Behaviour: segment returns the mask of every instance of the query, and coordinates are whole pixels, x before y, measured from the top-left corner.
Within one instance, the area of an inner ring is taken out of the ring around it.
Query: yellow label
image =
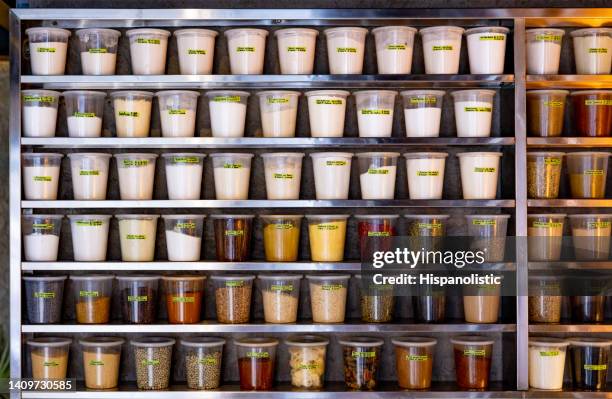
[[[141,363],[144,366],[158,366],[160,363],[160,361],[158,360],[142,360]]]
[[[486,355],[486,351],[483,349],[467,349],[463,351],[465,357],[466,356],[483,357]]]
[[[54,225],[53,224],[43,223],[34,223],[32,226],[33,229],[45,230],[49,230],[53,229]]]
[[[587,223],[587,227],[590,229],[609,228],[611,226],[611,222],[607,221],[599,221],[597,222],[589,222]]]
[[[479,39],[481,41],[501,41],[505,40],[505,35],[487,35],[485,36],[480,36]]]
[[[341,105],[343,104],[343,100],[337,99],[317,99],[316,101],[315,99],[315,104],[320,105]]]
[[[388,169],[368,169],[367,174],[376,174],[385,175],[389,174],[390,170]]]
[[[99,227],[103,225],[103,221],[101,220],[78,220],[74,223],[78,226],[89,227]]]
[[[226,281],[225,284],[226,287],[243,287],[245,282],[242,280],[235,280],[233,281]]]
[[[126,239],[131,240],[144,240],[146,239],[146,235],[142,234],[127,234],[126,237]]]
[[[188,49],[187,52],[188,55],[205,55],[207,54],[206,50],[200,49]]]
[[[417,170],[416,175],[421,177],[432,176],[439,176],[440,172],[438,171],[418,171]]]
[[[408,47],[404,44],[390,44],[386,46],[386,50],[406,50],[407,48]]]
[[[98,360],[92,360],[89,362],[89,366],[103,366],[106,364],[102,361]]]
[[[420,361],[418,362],[427,361],[430,357],[427,355],[406,355],[406,359],[409,361]]]
[[[339,284],[323,284],[321,287],[322,290],[327,291],[332,291],[339,290],[343,288],[343,285]]]
[[[255,47],[249,46],[240,46],[236,48],[237,53],[238,52],[256,52]]]
[[[52,96],[44,96],[30,95],[26,95],[24,96],[23,97],[23,101],[26,102],[54,102],[55,100],[56,99]]]
[[[273,176],[273,178],[278,179],[293,179],[294,177],[294,175],[289,173],[274,173]]]
[[[55,292],[35,292],[34,294],[34,298],[43,299],[51,299],[55,298]]]
[[[600,99],[589,99],[585,100],[585,105],[590,106],[608,106],[612,105],[612,100]]]
[[[217,359],[213,356],[206,356],[199,359],[198,359],[197,363],[204,365],[216,365],[217,363]]]
[[[496,170],[496,168],[490,167],[475,167],[474,170],[475,173],[494,173]]]
[[[187,114],[187,110],[185,109],[168,109],[168,114],[171,115],[185,115]]]
[[[558,356],[560,352],[558,351],[552,350],[550,351],[541,351],[539,352],[540,356],[545,357],[553,357]]]
[[[60,365],[60,363],[56,361],[44,361],[43,364],[44,367],[56,367]]]
[[[33,176],[33,181],[38,182],[50,182],[52,181],[52,177],[50,176]]]
[[[326,166],[346,166],[348,162],[344,161],[334,160],[336,161],[326,161]]]
[[[589,48],[588,51],[589,54],[607,54],[608,51],[607,48]]]
[[[607,364],[601,364],[595,365],[589,364],[585,364],[584,366],[584,370],[591,371],[600,371],[607,370]]]
[[[251,351],[246,353],[246,356],[250,358],[269,358],[270,356],[269,352],[261,352]]]
[[[56,52],[56,48],[39,47],[36,51],[39,53],[54,53]]]
[[[92,48],[88,49],[88,52],[94,54],[103,54],[108,53],[108,49],[106,48]]]
[[[372,351],[352,351],[352,357],[355,358],[375,358],[376,356],[376,352]]]
[[[138,117],[139,115],[139,113],[135,111],[119,111],[118,114],[119,116],[130,117]]]
[[[288,284],[290,285],[271,285],[271,290],[274,291],[290,292],[293,291],[294,287],[292,284]]]
[[[293,227],[293,225],[289,223],[279,223],[271,225],[274,226],[274,229],[282,230],[286,230],[294,228]]]
[[[339,47],[335,50],[339,53],[357,53],[357,49],[353,47]]]
[[[133,160],[125,159],[122,161],[122,165],[125,167],[141,167],[146,166],[150,163],[149,162],[148,160]]]
[[[544,163],[547,165],[561,165],[561,158],[557,158],[547,157],[545,158],[544,159]]]
[[[197,157],[173,157],[172,160],[173,163],[190,164],[195,164],[199,163],[199,158]]]
[[[195,297],[193,296],[173,296],[172,298],[172,302],[175,303],[194,303],[195,301]]]
[[[289,46],[288,48],[287,46],[287,51],[290,52],[305,52],[307,51],[306,47],[300,46]]]
[[[100,175],[100,171],[98,170],[80,170],[79,173],[80,176],[98,176]]]
[[[224,234],[226,235],[224,236],[244,236],[244,230],[226,230]]]
[[[548,34],[538,34],[540,35],[535,35],[535,40],[537,41],[554,42],[558,42],[562,40],[562,36],[558,35]]]
[[[240,96],[216,96],[211,100],[214,102],[229,102],[236,103],[240,102]]]
[[[437,102],[437,98],[435,97],[414,97],[409,99],[409,103],[412,104],[436,104]]]
[[[482,226],[495,226],[496,224],[496,220],[488,219],[473,219],[472,222],[473,225]]]
[[[423,229],[431,229],[442,228],[442,224],[440,223],[418,223],[418,228]]]
[[[391,110],[385,109],[362,109],[361,112],[362,115],[391,115]]]
[[[143,296],[139,296],[129,295],[127,298],[128,302],[147,302],[148,300],[148,296],[144,295]]]
[[[179,229],[193,229],[196,227],[196,223],[192,222],[178,222],[180,223],[176,223],[175,227]]]
[[[92,118],[96,116],[96,114],[91,112],[74,112],[73,116],[75,117],[86,118]]]
[[[300,364],[295,368],[298,370],[316,370],[318,367],[318,365],[316,364]]]
[[[318,224],[317,227],[318,230],[324,230],[329,231],[338,230],[339,228],[339,226],[335,224]]]
[[[242,164],[230,163],[224,163],[223,166],[224,169],[240,169],[244,166]]]
[[[389,237],[391,236],[390,232],[368,232],[367,235],[369,237]]]
[[[532,223],[532,227],[541,228],[559,228],[563,226],[563,223],[559,222],[547,222],[539,221],[535,221]]]
[[[491,112],[493,108],[489,107],[464,107],[464,111],[467,112]]]
[[[283,97],[269,97],[271,98],[267,98],[267,103],[270,104],[278,104],[289,103],[289,98]]]
[[[160,39],[153,39],[141,38],[137,38],[136,41],[136,43],[141,44],[153,44],[157,45],[161,44],[161,43]]]
[[[586,170],[584,171],[584,175],[595,176],[603,176],[604,172],[605,171],[601,170],[597,169],[598,170],[593,169],[591,170]]]
[[[451,51],[453,50],[453,46],[449,45],[444,45],[440,46],[432,46],[432,50],[435,51]]]
[[[99,296],[99,292],[97,291],[88,291],[82,290],[79,292],[79,296],[82,297],[97,297]]]
[[[551,107],[562,107],[564,106],[564,102],[562,101],[558,101],[552,100],[550,101],[544,101],[544,106]]]

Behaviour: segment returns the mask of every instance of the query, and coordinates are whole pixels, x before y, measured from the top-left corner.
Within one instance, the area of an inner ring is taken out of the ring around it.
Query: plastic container
[[[75,262],[92,262],[105,261],[106,259],[110,220],[111,215],[67,215],[70,221],[73,253]]]
[[[426,74],[458,74],[462,36],[464,32],[463,28],[452,26],[437,26],[421,29],[419,32],[422,38],[423,50]]]
[[[31,69],[33,75],[63,75],[65,71],[68,42],[71,32],[65,29],[41,27],[27,28],[25,32],[28,37]]]
[[[162,137],[195,137],[196,114],[198,98],[200,94],[196,91],[176,90],[162,91],[155,93],[158,99],[160,115]]]
[[[105,200],[106,198],[108,177],[109,173],[109,162],[112,155],[104,153],[71,153],[67,155],[70,159],[73,195],[74,200]]]
[[[503,262],[505,253],[507,230],[508,222],[510,215],[499,214],[495,215],[487,215],[477,214],[475,215],[465,215],[467,227],[467,235],[472,238],[470,247],[474,250],[480,251],[484,251],[484,258],[486,262]]]
[[[176,276],[162,276],[166,298],[166,304],[168,316],[168,322],[172,324],[192,324],[200,322],[201,316],[202,302],[204,291],[205,276],[191,275],[180,275]]]
[[[394,316],[395,304],[394,287],[391,285],[374,285],[370,276],[366,276],[366,281],[362,281],[362,275],[354,275],[360,286],[360,298],[361,320],[367,323],[384,323],[392,321]]]
[[[490,324],[497,323],[500,306],[500,293],[501,289],[499,285],[480,285],[470,287],[463,286],[466,293],[468,288],[471,288],[469,293],[474,295],[463,295],[464,315],[466,323]]]
[[[387,90],[368,90],[354,92],[356,103],[359,137],[391,137],[393,124],[393,120],[396,92]]]
[[[59,98],[62,94],[55,91],[34,89],[36,90],[22,90],[22,129],[24,137],[55,137]]]
[[[606,74],[610,74],[612,70],[612,29],[608,28],[587,28],[585,29],[580,29],[570,32],[573,42],[574,55],[576,66],[576,73],[580,75]]]
[[[375,40],[378,70],[378,74],[410,74],[411,72],[415,34],[418,31],[414,28],[406,26],[384,26],[375,28],[372,30]]]
[[[577,390],[596,391],[605,390],[607,381],[609,358],[611,341],[606,339],[605,338],[569,338],[569,352],[570,368],[573,385]]]
[[[467,42],[470,70],[470,74],[503,74],[506,48],[506,39],[509,29],[505,27],[493,26],[487,26],[468,29],[465,32]]]
[[[362,262],[367,262],[372,260],[372,254],[377,251],[388,251],[392,249],[393,237],[398,235],[397,226],[399,215],[355,215],[357,222],[357,228],[361,258]]]
[[[306,215],[308,225],[311,261],[316,262],[341,262],[344,257],[344,251],[346,234],[346,230],[348,215]]]
[[[393,152],[368,152],[366,153],[360,153],[356,154],[359,166],[360,181],[361,193],[362,199],[393,199],[395,192],[395,185],[398,159],[401,154]]]
[[[561,291],[561,284],[558,277],[554,276],[529,276],[529,287],[528,310],[530,323],[559,323],[561,319],[562,300]]]
[[[112,275],[95,274],[79,276],[73,275],[69,277],[72,282],[72,288],[74,293],[77,323],[86,324],[103,324],[109,322],[110,316],[111,300],[114,276]]]
[[[446,92],[437,90],[410,90],[399,93],[402,95],[406,133],[406,137],[438,137],[440,132],[440,127],[443,99]]]
[[[301,93],[294,91],[263,91],[257,93],[259,100],[260,113],[263,137],[295,137],[297,112],[298,108],[298,100]]]
[[[252,229],[252,222],[255,215],[209,215],[213,222],[216,250],[216,257],[218,261],[225,262],[238,262],[247,261],[250,256],[250,252]]]
[[[529,387],[544,390],[560,390],[563,386],[563,378],[567,346],[569,345],[568,341],[559,338],[543,337],[531,337],[529,340]]]
[[[571,93],[574,124],[574,129],[580,136],[589,137],[609,137],[612,133],[612,90],[590,90],[586,91],[576,91]]]
[[[125,215],[116,215],[119,225],[120,244],[122,260],[125,262],[150,262],[154,260],[158,215],[151,215],[147,214],[133,215],[123,214]]]
[[[610,238],[612,227],[612,215],[606,214],[577,214],[573,215],[569,215],[569,219],[573,237],[574,253],[577,260],[584,261],[602,261],[608,259],[610,252]]]
[[[218,32],[206,29],[182,29],[174,31],[174,36],[176,37],[179,57],[179,70],[182,75],[207,75],[212,74],[215,46],[215,42]]]
[[[566,154],[567,164],[567,172],[569,176],[570,188],[572,198],[604,198],[605,194],[608,165],[608,161],[611,153],[605,152],[575,152]]]
[[[571,320],[576,323],[584,323],[588,324],[603,323],[605,318],[606,301],[607,297],[602,295],[596,296],[570,296],[570,306]]]
[[[563,240],[563,228],[566,214],[528,214],[528,257],[530,261],[557,261],[560,259]]]
[[[454,347],[454,353],[456,376],[456,383],[460,389],[486,389],[488,386],[490,373],[492,348],[494,341],[481,336],[471,335],[467,336],[460,336],[450,340]]]
[[[187,378],[187,385],[189,389],[205,390],[212,389],[217,389],[220,385],[222,370],[222,357],[224,344],[226,343],[225,339],[214,337],[188,337],[180,340],[180,344],[184,348],[185,370],[185,374]]]
[[[264,319],[268,323],[284,324],[297,322],[298,305],[302,275],[288,274],[273,274],[271,275],[258,275],[259,282],[263,300]]]
[[[143,29],[136,29],[128,30],[126,33],[130,43],[130,52],[132,71],[133,75],[161,75],[165,74],[166,57],[168,38],[171,34],[168,30],[145,28]]]
[[[337,27],[323,30],[326,37],[329,68],[330,74],[361,74],[363,69],[365,41],[368,30],[360,27]]]
[[[114,154],[117,163],[119,182],[119,188],[121,200],[151,200],[153,197],[153,192],[156,160],[159,155],[148,153],[124,153],[124,154]]]
[[[557,137],[561,136],[563,130],[564,114],[567,96],[570,92],[566,90],[531,90],[526,92],[527,124],[527,131],[530,136],[543,137]]]
[[[449,215],[409,214],[411,215],[403,215],[406,219],[406,235],[411,238],[407,242],[413,251],[420,251],[424,248],[430,250],[443,250],[443,244],[442,239],[446,234],[446,227],[448,223]]]
[[[173,347],[176,341],[172,338],[156,337],[145,337],[129,341],[134,348],[134,359],[136,372],[137,388],[140,390],[163,390],[168,388],[171,374],[172,353]]]
[[[255,275],[212,275],[211,279],[213,283],[215,292],[216,308],[217,319],[219,323],[230,324],[237,324],[248,323],[250,318],[250,314],[252,290],[252,285]]]
[[[502,152],[466,152],[464,153],[458,153],[457,156],[459,158],[463,199],[495,199],[497,191],[498,183],[500,160],[502,156]]]
[[[63,215],[40,215],[35,214],[31,215],[22,215],[22,228],[24,252],[25,261],[57,261],[60,237],[61,227]]]
[[[159,299],[159,282],[160,276],[152,275],[127,275],[125,276],[117,276],[122,312],[122,318],[124,323],[131,324],[154,324],[157,318],[157,306]]]
[[[333,199],[348,199],[351,168],[351,161],[354,154],[343,152],[319,152],[310,154],[312,161],[314,173],[316,200]]]
[[[41,337],[30,339],[26,341],[30,349],[31,364],[32,370],[32,379],[37,380],[65,380],[67,375],[67,369],[69,358],[69,352],[72,339],[68,338],[50,337]]]
[[[242,91],[210,91],[206,93],[208,99],[211,122],[211,132],[213,137],[244,137],[247,106],[247,101],[250,93]]]
[[[420,288],[419,296],[412,296],[412,302],[415,320],[419,323],[441,323],[445,321],[446,315],[446,298],[444,289],[432,289],[426,286]]]
[[[235,340],[236,352],[238,363],[240,383],[240,390],[251,391],[271,390],[274,383],[275,365],[276,350],[279,342],[276,338],[253,337]]]
[[[297,261],[300,241],[300,233],[301,221],[304,215],[260,215],[262,222],[265,259],[269,262],[292,262]]]
[[[437,339],[422,337],[400,337],[391,340],[395,347],[396,369],[399,387],[403,389],[411,389],[415,390],[428,389],[431,387],[432,374],[434,350],[437,343]]]
[[[308,102],[308,107],[310,130],[311,137],[342,137],[344,133],[344,128],[346,109],[346,100],[350,93],[342,90],[319,90],[305,92]]]
[[[254,156],[253,154],[239,153],[218,153],[209,155],[212,160],[216,199],[219,200],[244,200],[248,199],[250,175],[251,169],[251,161]]]
[[[69,137],[80,137],[82,138],[101,137],[102,133],[102,125],[106,93],[97,91],[66,91],[62,94],[65,100],[68,130]]]
[[[562,40],[565,33],[563,29],[543,28],[531,29],[526,30],[527,54],[527,73],[540,75],[545,74],[549,74],[554,75],[558,74]]]
[[[325,371],[326,350],[330,340],[323,337],[314,335],[302,335],[300,336],[292,336],[285,340],[289,354],[289,362],[291,381],[292,386],[299,389],[308,389],[317,390],[323,388],[324,383]]]
[[[95,28],[91,29],[82,29],[75,31],[79,41],[80,56],[83,75],[115,75],[115,70],[120,32],[112,29],[104,29]]]
[[[194,153],[166,153],[162,155],[165,164],[166,180],[168,195],[168,200],[199,200],[202,188],[204,161],[206,154]]]
[[[489,137],[491,134],[491,126],[493,106],[495,91],[491,90],[464,90],[451,92],[454,102],[454,108],[457,133],[457,137]]]
[[[30,324],[53,324],[61,322],[64,285],[67,276],[62,276],[38,275],[36,276],[23,276],[25,292],[25,299],[27,319]]]
[[[150,128],[151,112],[154,93],[143,91],[121,91],[109,93],[113,101],[116,135],[118,137],[148,137]]]
[[[348,288],[350,275],[330,274],[323,274],[321,275],[306,275],[309,286],[312,316],[313,323],[344,323]]]
[[[314,29],[300,28],[289,28],[287,29],[281,29],[274,32],[278,45],[279,62],[281,74],[301,74],[308,75],[313,74],[316,42],[318,31]]]
[[[418,153],[408,153],[402,154],[406,159],[408,190],[410,199],[442,199],[445,168],[445,163],[448,153],[442,152],[420,152]]]
[[[562,173],[563,156],[566,154],[562,152],[527,152],[527,184],[528,198],[543,199],[554,199],[558,197],[559,193],[560,178]]]
[[[22,153],[22,173],[24,196],[26,200],[56,200],[57,198],[61,161],[64,154],[52,153]]]
[[[225,37],[227,37],[231,74],[248,74],[259,75],[263,74],[264,68],[264,59],[266,43],[266,38],[268,34],[267,30],[247,28],[239,28],[225,31]]]
[[[122,338],[112,337],[90,337],[84,339],[78,340],[82,347],[84,377],[85,381],[85,387],[88,389],[103,390],[116,388],[118,384],[122,344],[126,341]]]
[[[264,164],[264,173],[266,185],[267,200],[298,200],[300,195],[300,189],[302,165],[302,161],[305,153],[261,153]]]
[[[168,260],[173,261],[192,262],[200,260],[200,256],[202,244],[202,236],[203,232],[205,215],[186,215],[180,214],[178,215],[162,215],[164,221]]]
[[[347,388],[355,390],[371,390],[375,389],[377,384],[381,358],[382,346],[384,342],[382,339],[369,337],[348,337],[345,339],[339,339],[339,343],[343,349],[345,383]]]

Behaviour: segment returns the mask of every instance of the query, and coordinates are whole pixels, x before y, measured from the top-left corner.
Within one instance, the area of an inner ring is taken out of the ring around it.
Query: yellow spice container
[[[297,261],[298,255],[300,231],[301,220],[304,215],[266,215],[261,217],[263,224],[263,231],[265,255],[266,261],[287,262]]]
[[[309,226],[309,234],[311,257],[311,261],[324,262],[335,262],[343,260],[348,215],[308,215],[307,218]]]

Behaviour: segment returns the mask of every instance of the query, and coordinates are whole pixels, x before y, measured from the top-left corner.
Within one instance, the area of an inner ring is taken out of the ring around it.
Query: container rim
[[[397,346],[408,347],[428,347],[436,345],[438,341],[434,338],[424,337],[420,337],[417,336],[413,337],[398,337],[391,340],[392,344]]]
[[[132,275],[116,276],[116,279],[120,281],[151,281],[158,280],[162,277],[159,275],[154,275],[134,274]]]
[[[158,35],[165,36],[166,38],[170,36],[171,32],[168,31],[163,29],[145,28],[137,28],[135,29],[131,29],[129,30],[125,33],[127,37],[130,37],[136,35]]]
[[[392,214],[388,215],[380,214],[373,214],[371,215],[355,215],[353,216],[357,219],[361,219],[368,220],[381,218],[386,219],[398,219],[400,215],[398,214]]]
[[[179,36],[188,35],[204,36],[211,37],[215,38],[214,37],[218,36],[218,32],[214,30],[208,29],[194,28],[190,28],[188,29],[180,29],[173,32],[174,36],[179,37]]]
[[[528,343],[529,346],[547,346],[562,347],[566,347],[570,344],[568,340],[560,338],[552,337],[530,337]]]
[[[121,35],[121,32],[117,30],[113,29],[105,28],[87,28],[85,29],[80,29],[75,32],[76,36],[87,35],[85,34],[100,32],[109,34],[114,36],[118,39]]]
[[[342,97],[346,98],[350,95],[350,91],[340,90],[315,90],[313,91],[308,91],[303,94],[307,97],[314,96],[323,96]]]
[[[299,27],[295,27],[297,28],[287,28],[276,30],[274,33],[275,36],[284,35],[295,33],[301,33],[313,35],[318,36],[319,32],[315,29]]]
[[[59,347],[69,345],[73,342],[71,338],[57,337],[39,337],[37,338],[33,338],[26,341],[28,345],[35,347]]]
[[[201,281],[206,280],[207,277],[203,275],[176,275],[172,276],[161,276],[161,280],[168,281]]]
[[[224,338],[219,337],[199,336],[193,337],[188,337],[180,339],[179,342],[182,346],[195,347],[213,347],[225,345],[226,341]]]
[[[315,153],[311,153],[308,155],[312,158],[333,157],[338,157],[347,158],[351,159],[355,154],[354,153],[344,152],[317,152]]]
[[[255,279],[255,275],[251,275],[231,274],[226,274],[222,275],[214,275],[210,276],[210,280],[231,281],[251,281]]]
[[[85,338],[79,340],[79,344],[83,346],[104,347],[112,347],[121,345],[125,343],[125,338],[106,336],[94,336]]]
[[[612,345],[612,340],[602,338],[578,337],[568,338],[569,345],[573,346],[588,347],[608,347]]]
[[[109,274],[93,274],[89,275],[70,275],[69,278],[70,280],[83,281],[98,281],[113,280],[115,277],[115,275]]]
[[[236,339],[234,340],[234,344],[238,346],[247,347],[268,347],[277,346],[279,343],[278,339],[267,337],[246,337],[248,338]]]
[[[117,91],[109,93],[109,95],[111,98],[127,96],[135,96],[148,97],[146,98],[151,99],[155,96],[154,92],[135,90],[120,90],[122,91]]]
[[[137,347],[164,347],[173,345],[177,342],[174,338],[158,337],[143,337],[136,339],[130,340],[130,344]]]
[[[298,274],[259,274],[258,273],[257,278],[261,280],[293,280],[291,281],[300,280],[304,277],[304,275]]]
[[[464,336],[459,336],[451,338],[450,341],[452,344],[465,345],[492,345],[494,342],[494,340],[483,336],[473,335],[462,335]]]
[[[450,155],[446,152],[408,152],[403,154],[403,156],[407,159],[431,159],[431,158],[435,159],[446,158]]]
[[[462,28],[457,26],[448,25],[444,25],[442,26],[434,26],[420,29],[419,32],[422,35],[428,33],[444,30],[446,30],[450,31],[454,33],[462,34],[466,30]]]
[[[327,346],[330,342],[328,338],[316,335],[307,334],[303,335],[298,335],[290,336],[283,342],[288,346],[311,347]]]
[[[346,346],[359,347],[378,347],[383,345],[384,341],[383,339],[365,336],[355,336],[351,337],[347,337],[346,339],[338,339],[339,344]]]
[[[66,275],[57,276],[53,275],[38,275],[34,276],[22,276],[23,281],[62,281],[66,280],[68,276]]]
[[[25,30],[25,34],[29,35],[31,33],[43,32],[48,31],[52,31],[56,33],[60,33],[66,35],[66,37],[72,36],[71,35],[71,31],[66,29],[51,27],[32,27]]]
[[[306,279],[309,280],[319,281],[326,280],[348,280],[351,278],[350,274],[318,274],[316,275],[306,275]]]

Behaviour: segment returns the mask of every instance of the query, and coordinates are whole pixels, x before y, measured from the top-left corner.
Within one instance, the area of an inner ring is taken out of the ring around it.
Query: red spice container
[[[492,345],[494,341],[477,335],[461,336],[451,339],[451,342],[454,346],[454,354],[456,373],[456,380],[457,384],[460,389],[485,389],[488,387],[491,364]]]
[[[574,124],[576,132],[579,136],[593,137],[610,136],[612,132],[612,90],[588,90],[586,91],[577,91],[571,93],[573,109]]]
[[[247,338],[235,340],[239,368],[240,390],[269,390],[273,387],[276,349],[279,341],[273,338],[257,337],[255,338]]]
[[[391,249],[393,240],[389,237],[397,236],[397,221],[400,215],[355,215],[358,222],[358,230],[360,249],[362,260],[366,260],[371,258],[371,254],[375,251],[386,251]]]
[[[249,259],[253,215],[212,215],[211,218],[213,220],[217,260],[223,262],[241,262]]]
[[[162,279],[165,288],[168,319],[169,323],[176,324],[190,324],[197,323],[201,320],[200,318],[205,276],[163,276]]]

